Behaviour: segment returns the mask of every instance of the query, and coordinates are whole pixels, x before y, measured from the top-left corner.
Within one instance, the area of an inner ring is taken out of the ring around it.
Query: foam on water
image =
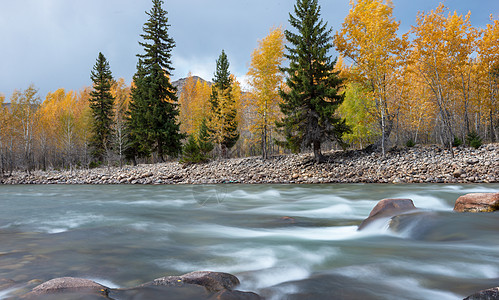
[[[17,227],[19,226],[22,227],[26,226],[31,229],[29,230],[42,232],[53,234],[64,232],[87,225],[93,223],[99,223],[106,219],[106,217],[102,215],[86,214],[82,214],[74,211],[70,211],[62,215],[57,215],[49,217],[45,216],[37,216],[36,218],[19,220],[10,224],[9,227]]]
[[[333,241],[357,239],[375,235],[387,234],[385,229],[381,230],[375,229],[363,231],[357,231],[358,225],[348,226],[318,227],[296,227],[269,229],[255,229],[232,227],[217,225],[207,225],[200,228],[185,228],[185,234],[200,234],[205,237],[219,237],[237,239],[251,239],[266,238],[298,240]]]
[[[381,270],[380,265],[368,265],[364,266],[350,266],[336,270],[335,273],[345,276],[353,278],[364,284],[377,281],[382,278],[383,282],[392,289],[394,288],[403,291],[403,295],[407,295],[407,299],[436,299],[451,300],[460,299],[459,295],[449,292],[425,287],[417,280],[411,277],[397,274],[396,276]],[[400,295],[395,295],[387,293],[383,293],[382,289],[379,290],[385,299],[400,299]]]
[[[493,279],[499,277],[499,267],[488,264],[472,263],[456,262],[443,264],[436,262],[429,263],[421,262],[415,264],[412,262],[402,262],[400,261],[396,263],[391,263],[397,268],[403,268],[409,271],[430,275],[434,274],[451,277],[456,277],[466,279],[476,278],[481,279]]]
[[[353,210],[351,206],[347,204],[335,204],[337,205],[333,205],[326,207],[318,209],[309,210],[305,210],[299,213],[295,213],[295,215],[306,216],[304,217],[325,218],[329,218],[348,215],[348,216],[353,214]]]
[[[304,268],[289,266],[282,267],[278,267],[269,269],[262,270],[259,275],[253,278],[252,280],[250,279],[241,286],[242,289],[252,290],[256,290],[274,286],[285,282],[296,281],[305,279],[310,276],[310,271]]]
[[[134,201],[126,202],[126,204],[130,205],[134,205],[148,207],[182,207],[188,205],[196,204],[196,201],[192,200],[178,199],[167,199],[163,200],[146,200]]]
[[[449,205],[445,200],[427,195],[420,195],[414,194],[416,195],[410,195],[408,198],[413,200],[414,204],[417,208],[444,211],[448,211],[453,209],[453,206]]]
[[[9,289],[1,290],[0,291],[0,299],[3,299],[8,297],[6,296],[10,296],[11,293],[19,289],[17,288],[7,288]]]

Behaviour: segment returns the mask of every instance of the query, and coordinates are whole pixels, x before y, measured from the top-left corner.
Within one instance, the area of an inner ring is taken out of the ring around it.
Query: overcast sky
[[[0,92],[9,97],[15,89],[26,89],[31,82],[38,88],[42,100],[46,94],[59,88],[78,90],[91,84],[90,73],[100,51],[108,58],[114,78],[123,77],[129,84],[135,71],[137,60],[136,54],[143,52],[138,43],[143,25],[147,18],[145,11],[149,11],[152,5],[150,0],[0,0]],[[174,80],[186,77],[189,71],[208,80],[212,79],[216,60],[223,48],[226,52],[231,65],[230,71],[239,77],[246,74],[252,50],[257,46],[257,41],[265,37],[272,26],[288,27],[288,13],[292,11],[295,0],[166,0],[164,7],[169,12],[170,34],[177,43],[173,52]],[[499,19],[499,0],[446,0],[445,5],[461,14],[472,13],[472,24],[477,27],[484,27],[489,22],[489,14]],[[401,33],[406,32],[415,21],[418,11],[428,11],[436,7],[440,1],[430,0],[393,0],[395,6],[394,17],[401,22]],[[341,24],[349,9],[349,0],[320,0],[322,16],[335,31],[340,29]]]

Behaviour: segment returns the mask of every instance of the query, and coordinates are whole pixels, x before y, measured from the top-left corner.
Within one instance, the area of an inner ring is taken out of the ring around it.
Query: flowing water
[[[472,192],[498,192],[499,185],[351,185],[230,185],[196,186],[90,186],[86,185],[0,186],[0,281],[13,280],[16,284],[0,290],[0,299],[30,287],[35,283],[57,277],[70,276],[88,278],[111,287],[132,287],[162,276],[178,275],[197,270],[228,272],[238,276],[242,283],[238,289],[256,292],[268,299],[460,299],[478,290],[499,286],[499,213],[461,214],[451,212],[455,201],[461,195]],[[358,232],[357,227],[379,200],[385,198],[410,198],[421,211],[397,217],[393,221],[385,220]]]

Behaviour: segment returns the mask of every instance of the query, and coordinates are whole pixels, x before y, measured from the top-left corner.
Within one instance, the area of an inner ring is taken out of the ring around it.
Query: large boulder
[[[412,200],[410,199],[384,199],[379,201],[377,205],[373,208],[367,219],[366,219],[359,225],[358,230],[362,230],[368,225],[376,220],[383,218],[390,218],[399,214],[414,210],[416,209]]]
[[[109,292],[109,288],[95,282],[91,280],[71,277],[64,277],[60,278],[57,278],[50,280],[35,287],[30,293],[26,294],[23,298],[32,299],[50,298],[51,295],[72,294],[88,295],[88,298],[101,298],[106,299]]]
[[[459,212],[491,212],[499,210],[499,193],[472,193],[460,197],[456,200],[455,204],[454,211]]]
[[[496,288],[492,288],[480,291],[476,293],[465,298],[464,300],[499,300],[499,287],[494,287]]]
[[[239,279],[235,276],[227,273],[204,271],[197,271],[178,276],[169,276],[155,279],[151,282],[147,283],[141,286],[180,286],[185,284],[189,284],[198,285],[204,287],[207,291],[212,292],[217,292],[225,290],[232,290],[236,286],[240,284]]]

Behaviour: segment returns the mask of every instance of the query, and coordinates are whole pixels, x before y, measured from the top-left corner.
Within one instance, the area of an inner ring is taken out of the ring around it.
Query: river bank
[[[477,149],[460,147],[453,149],[454,157],[450,150],[434,145],[390,150],[384,158],[380,153],[370,153],[363,151],[338,151],[327,153],[328,162],[320,164],[314,163],[313,154],[280,155],[267,160],[256,157],[217,160],[202,164],[183,165],[177,162],[171,162],[156,164],[144,164],[133,166],[87,169],[68,171],[34,171],[29,174],[19,171],[8,177],[0,178],[0,184],[203,184],[236,183],[252,184],[267,183],[299,183],[303,184],[308,183],[495,183],[499,182],[499,144],[488,144]]]

